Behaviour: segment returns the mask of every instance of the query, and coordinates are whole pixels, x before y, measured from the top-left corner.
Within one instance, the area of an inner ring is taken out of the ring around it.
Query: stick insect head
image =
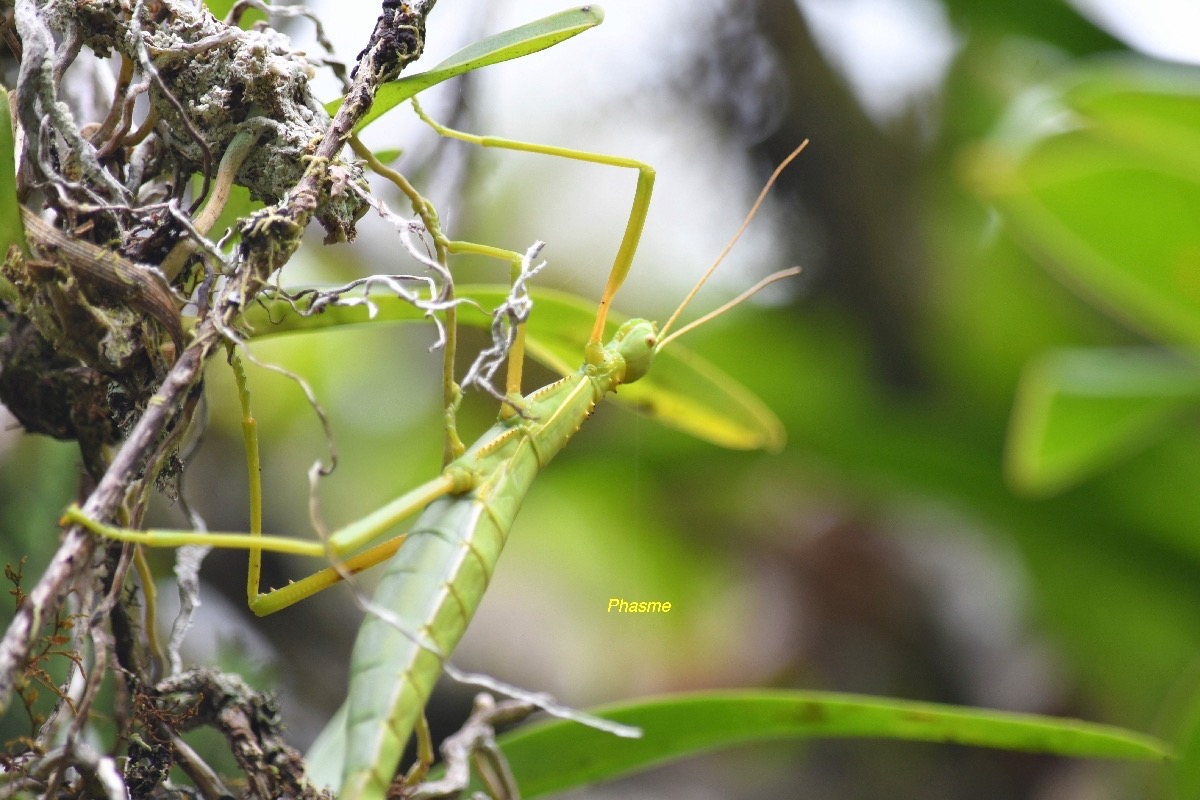
[[[639,379],[645,375],[649,370],[658,346],[658,333],[656,325],[652,322],[640,319],[631,319],[621,325],[614,337],[612,344],[625,363],[622,383],[628,383]]]
[[[796,268],[774,273],[735,299],[668,335],[667,331],[671,328],[689,303],[736,243],[752,219],[781,172],[807,146],[807,139],[789,155],[773,172],[744,221],[713,264],[692,289],[661,330],[653,323],[643,320],[630,320],[621,326],[610,345],[624,362],[624,370],[620,382],[627,383],[640,379],[649,371],[654,355],[672,340],[734,307],[770,283],[798,273]],[[605,349],[598,346],[609,304],[624,277],[624,273],[613,273],[606,288],[589,344],[587,361],[592,364],[601,363]]]

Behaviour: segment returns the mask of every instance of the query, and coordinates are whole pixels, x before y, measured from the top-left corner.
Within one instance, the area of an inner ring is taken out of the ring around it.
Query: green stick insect
[[[480,603],[521,503],[541,469],[562,449],[607,394],[646,375],[655,357],[670,341],[743,301],[771,282],[797,274],[797,268],[777,272],[713,312],[669,335],[668,331],[720,261],[704,275],[664,326],[640,319],[625,321],[606,345],[602,340],[609,306],[629,270],[648,209],[654,173],[647,165],[620,158],[498,139],[479,139],[479,143],[635,168],[639,171],[637,196],[578,371],[512,402],[520,413],[505,415],[435,478],[330,535],[325,543],[254,534],[151,530],[133,531],[102,525],[71,507],[64,517],[108,538],[161,547],[202,544],[251,550],[248,590],[250,607],[260,616],[280,610],[394,553],[370,607],[387,611],[367,614],[353,650],[341,798],[384,798],[405,746],[448,657],[461,638]],[[337,559],[340,564],[286,586],[261,594],[258,573],[262,550]],[[722,257],[742,233],[782,169],[802,150],[803,144],[778,167]],[[424,509],[406,536],[369,547],[400,522]],[[521,360],[509,359],[508,385],[520,385]],[[474,141],[479,138],[442,128],[441,133]]]
[[[655,175],[648,165],[626,158],[462,133],[441,126],[421,114],[441,134],[480,145],[544,154],[637,170],[639,180],[624,236],[608,278],[578,371],[523,397],[519,394],[522,366],[519,347],[509,354],[507,379],[508,399],[498,422],[463,453],[446,465],[438,476],[318,542],[260,534],[256,439],[248,432],[252,504],[251,533],[204,533],[193,531],[127,530],[100,524],[72,506],[63,517],[108,538],[151,546],[174,547],[192,543],[249,550],[248,602],[257,615],[270,614],[316,593],[349,574],[390,558],[353,650],[340,798],[383,799],[392,782],[404,748],[449,657],[463,635],[481,600],[522,501],[539,473],[566,444],[607,394],[644,376],[664,347],[678,336],[743,301],[769,283],[797,273],[795,269],[777,272],[726,305],[671,334],[667,332],[743,231],[782,169],[802,150],[803,143],[776,169],[737,234],[662,328],[647,320],[629,320],[604,343],[609,307],[631,266],[647,216]],[[258,583],[263,550],[329,559],[335,565],[294,583],[263,593]],[[377,544],[394,526],[424,509],[407,534]],[[442,240],[449,250],[482,252],[490,249]],[[247,395],[239,372],[244,405]]]

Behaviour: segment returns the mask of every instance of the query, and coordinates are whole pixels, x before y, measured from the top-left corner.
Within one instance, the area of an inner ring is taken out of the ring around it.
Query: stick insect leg
[[[251,410],[250,395],[243,363],[232,343],[226,346],[229,361],[234,377],[242,413],[242,434],[247,466],[249,503],[249,531],[251,536],[262,536],[262,497],[261,464],[256,421]],[[248,553],[247,580],[247,602],[252,608],[260,594],[262,554],[261,548],[251,548]]]
[[[397,498],[364,517],[332,533],[326,543],[308,542],[304,544],[316,544],[327,558],[344,559],[340,564],[323,569],[303,579],[257,595],[249,605],[256,615],[263,616],[287,607],[336,583],[346,576],[363,570],[391,557],[403,542],[404,534],[362,550],[394,526],[442,496],[464,492],[471,488],[469,475],[449,470]]]
[[[511,346],[508,350],[505,389],[505,397],[510,401],[502,404],[499,414],[501,419],[508,419],[518,413],[522,396],[522,382],[525,345],[525,325],[520,323],[514,332]],[[510,268],[509,284],[512,289],[521,278],[526,256],[515,251],[463,241],[447,241],[447,247],[452,254],[472,254],[509,262]]]
[[[523,255],[514,251],[470,242],[449,240],[441,230],[438,215],[429,200],[420,194],[402,174],[384,164],[356,137],[351,137],[350,143],[356,154],[365,160],[374,171],[391,182],[407,197],[414,212],[419,216],[434,242],[435,256],[443,266],[449,254],[473,254],[508,262],[510,266],[510,285],[520,277]],[[443,466],[459,456],[466,450],[457,432],[456,415],[462,399],[461,389],[453,378],[456,343],[456,311],[452,303],[446,310],[445,320],[447,335],[443,359],[443,399],[446,434],[443,459]],[[524,330],[521,326],[516,332],[508,364],[505,392],[508,397],[520,397],[524,347]],[[500,412],[502,417],[508,417],[516,413],[512,406],[503,405]]]
[[[454,378],[457,338],[457,312],[454,301],[453,285],[447,287],[447,305],[444,312],[445,342],[443,349],[443,403],[445,423],[445,433],[443,453],[443,467],[465,452],[465,447],[457,432],[456,415],[461,399],[461,390]],[[446,267],[451,250],[447,239],[440,228],[440,222],[435,208],[402,174],[382,163],[369,148],[355,136],[351,136],[349,142],[355,154],[364,159],[374,171],[394,184],[409,199],[412,210],[421,220],[434,242],[434,255],[438,264]]]
[[[131,542],[146,546],[174,548],[191,544],[209,545],[231,549],[244,549],[251,552],[252,573],[260,571],[262,550],[326,559],[344,559],[339,567],[329,567],[288,585],[260,593],[259,576],[255,573],[248,582],[249,605],[257,615],[263,616],[287,607],[336,583],[345,575],[363,570],[391,556],[403,541],[403,534],[356,553],[400,522],[446,494],[463,492],[471,487],[463,484],[463,476],[448,472],[406,493],[368,515],[334,532],[326,542],[255,533],[215,532],[159,529],[134,530],[103,524],[88,517],[78,505],[70,505],[65,512],[59,524],[79,524],[96,534],[113,540]]]
[[[71,505],[65,512],[59,524],[76,523],[103,537],[155,547],[175,547],[196,544],[251,551],[251,561],[259,559],[250,571],[260,572],[262,550],[326,559],[345,559],[340,568],[329,567],[299,581],[265,592],[259,592],[259,574],[254,574],[248,584],[249,605],[258,616],[268,615],[308,597],[340,580],[344,575],[362,570],[391,556],[403,540],[403,535],[362,550],[397,524],[445,494],[458,493],[471,489],[470,476],[460,472],[448,471],[404,494],[364,517],[334,532],[325,542],[262,534],[152,529],[139,531],[103,524],[88,517],[78,505]]]
[[[424,710],[417,718],[414,728],[417,758],[408,771],[402,776],[398,775],[394,784],[398,782],[401,789],[405,789],[417,786],[425,780],[436,759],[436,755],[431,732]]]
[[[624,234],[605,287],[587,349],[587,357],[590,363],[598,361],[608,309],[615,294],[627,276],[640,240],[649,208],[656,173],[651,166],[633,159],[572,149],[489,136],[481,136],[451,129],[437,122],[424,113],[415,97],[411,103],[419,117],[441,135],[485,147],[493,147],[555,156],[592,163],[634,169],[638,172],[637,187]]]
[[[403,542],[405,535],[399,535],[363,550],[394,526],[442,496],[467,490],[463,475],[448,471],[395,499],[364,517],[332,533],[326,542],[303,542],[317,547],[327,559],[343,559],[338,565],[325,568],[305,578],[266,592],[257,592],[249,604],[256,615],[263,616],[276,612],[329,587],[343,579],[347,575],[357,573],[391,557]],[[265,541],[268,537],[252,537]]]

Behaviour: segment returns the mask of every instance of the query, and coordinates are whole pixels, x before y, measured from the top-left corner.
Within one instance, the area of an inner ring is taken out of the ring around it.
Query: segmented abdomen
[[[355,643],[347,732],[347,758],[341,797],[383,798],[402,755],[402,751],[442,669],[442,656],[453,652],[480,603],[521,502],[539,468],[535,458],[509,458],[503,467],[466,495],[441,498],[425,509],[382,578],[372,603],[383,613],[369,613]]]

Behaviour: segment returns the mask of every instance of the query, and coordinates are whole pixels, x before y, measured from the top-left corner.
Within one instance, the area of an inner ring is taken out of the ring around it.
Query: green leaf
[[[786,438],[781,422],[756,396],[701,357],[675,344],[656,357],[650,373],[639,381],[620,387],[616,400],[699,439],[732,449],[781,449]],[[534,309],[527,324],[527,352],[535,359],[564,376],[576,372],[582,363],[584,347],[595,315],[595,304],[572,295],[546,290],[533,290]],[[333,307],[314,317],[299,316],[286,303],[275,301],[249,309],[243,317],[254,337],[372,322],[369,306]],[[422,321],[424,313],[392,295],[371,295],[376,321]],[[458,296],[472,298],[484,308],[496,308],[505,298],[507,289],[489,286],[458,286]],[[458,308],[460,323],[486,329],[491,325],[491,315],[466,303]],[[611,335],[625,318],[610,312],[607,333]]]
[[[237,226],[238,221],[265,207],[263,200],[251,198],[249,189],[235,183],[230,189],[228,199],[210,230],[215,238],[222,237],[226,231],[231,233],[230,238],[224,241],[226,251],[232,248],[241,239]],[[203,184],[203,178],[197,173],[192,176],[192,190],[198,194]]]
[[[402,148],[386,148],[372,151],[374,155],[382,164],[387,165],[397,160],[402,156],[404,152]]]
[[[205,0],[204,4],[216,19],[224,21],[237,0]],[[267,20],[267,15],[256,9],[250,7],[241,15],[238,26],[246,31],[256,22]],[[271,5],[271,0],[263,0],[267,5]]]
[[[236,0],[204,0],[204,5],[215,18],[219,19],[224,19]]]
[[[327,788],[332,791],[339,783],[346,758],[347,739],[346,734],[346,722],[348,711],[348,701],[342,703],[333,716],[329,719],[305,754],[306,772],[309,781],[318,789]]]
[[[1200,345],[1200,227],[1196,223],[1200,199],[1200,69],[1125,59],[1097,62],[1022,100],[995,138],[977,155],[972,173],[978,190],[1002,209],[1008,229],[1039,259],[1085,296],[1135,326],[1165,340]]]
[[[24,237],[24,229],[17,197],[17,188],[15,172],[15,144],[13,135],[8,92],[0,85],[0,201],[0,258],[3,258],[10,244],[16,244],[28,253],[28,247]]]
[[[1161,435],[1171,421],[1200,402],[1200,362],[1175,354],[1152,348],[1055,350],[1029,365],[1021,378],[1010,430],[1006,465],[1011,483],[1029,493],[1049,493],[1068,487]]]
[[[6,257],[10,246],[15,245],[28,255],[29,249],[24,234],[24,229],[17,197],[17,188],[15,172],[15,144],[13,135],[8,92],[0,85],[0,261]],[[0,298],[12,301],[16,299],[17,290],[8,279],[0,275]]]
[[[1168,796],[1181,799],[1200,797],[1200,692],[1196,691],[1194,681],[1188,681],[1191,685],[1181,696],[1177,696],[1169,709],[1164,709],[1171,719],[1168,728],[1175,731],[1173,738],[1176,744],[1176,759],[1171,768],[1170,783],[1173,792]]]
[[[686,756],[749,742],[791,738],[884,738],[969,745],[1073,757],[1160,761],[1171,757],[1169,746],[1157,739],[1124,729],[1068,719],[836,693],[793,691],[733,691],[659,697],[619,704],[592,711],[605,718],[643,729],[642,739],[624,739],[574,723],[557,720],[526,727],[499,737],[499,743],[525,798],[534,798],[611,779]]]
[[[603,11],[598,5],[588,5],[564,11],[501,33],[487,37],[458,51],[429,71],[403,77],[385,84],[379,88],[371,109],[356,126],[355,131],[360,131],[383,114],[424,90],[458,75],[494,64],[528,55],[555,45],[601,23],[603,19]],[[325,105],[327,112],[333,117],[344,98],[339,98]]]

